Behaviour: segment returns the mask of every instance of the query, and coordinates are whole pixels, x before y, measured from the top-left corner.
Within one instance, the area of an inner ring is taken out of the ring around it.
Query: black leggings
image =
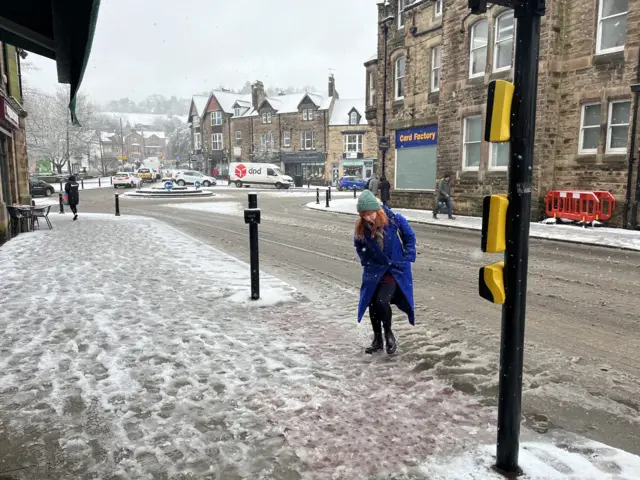
[[[77,205],[70,205],[72,204],[69,205],[70,209],[74,215],[77,214]]]
[[[374,332],[381,332],[381,324],[386,330],[391,328],[392,315],[391,302],[396,292],[397,287],[397,283],[380,283],[377,288],[369,305],[369,312]]]

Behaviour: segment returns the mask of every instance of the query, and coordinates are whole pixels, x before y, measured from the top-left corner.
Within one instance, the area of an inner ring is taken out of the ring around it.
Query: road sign
[[[379,149],[385,151],[389,149],[390,148],[390,144],[389,137],[387,136],[381,136],[379,139]]]
[[[201,187],[201,183],[198,181],[197,180],[194,184],[195,188],[198,189]]]
[[[173,187],[174,186],[172,181],[168,181],[164,183],[164,187],[167,191],[171,191],[171,190]]]

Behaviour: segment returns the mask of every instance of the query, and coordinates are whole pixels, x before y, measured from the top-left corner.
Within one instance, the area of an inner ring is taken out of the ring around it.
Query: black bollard
[[[120,211],[119,198],[119,194],[116,193],[115,196],[115,216],[120,216]]]
[[[60,187],[60,192],[64,191],[63,190],[62,182],[61,179],[59,183]]]
[[[112,186],[113,182],[113,177],[110,177],[110,183]]]
[[[85,180],[81,179],[81,188],[84,189],[84,181]]]
[[[260,300],[259,262],[258,226],[260,223],[261,213],[258,207],[257,197],[257,193],[248,193],[248,209],[244,210],[245,223],[249,225],[250,230],[249,234],[250,246],[250,265],[251,287],[251,300]]]
[[[331,186],[328,187],[328,193],[329,199],[331,202]]]
[[[63,196],[62,192],[59,192],[59,214],[64,214],[63,197]]]
[[[31,206],[34,207],[36,206],[35,200],[32,200],[31,202]]]
[[[354,185],[353,192],[353,198],[356,199],[357,197],[356,188]]]
[[[326,208],[329,208],[330,206],[330,189],[327,189],[325,194],[326,200]]]
[[[320,190],[321,189],[317,188],[316,195],[316,204],[319,205],[320,203]]]
[[[100,188],[101,186],[101,179],[99,176],[98,180],[98,184]]]

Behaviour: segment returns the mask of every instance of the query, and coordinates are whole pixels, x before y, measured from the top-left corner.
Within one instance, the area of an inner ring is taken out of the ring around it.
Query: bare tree
[[[51,161],[57,173],[62,173],[64,167],[68,166],[70,172],[70,159],[87,153],[96,130],[103,128],[107,120],[97,114],[93,104],[82,95],[78,95],[76,105],[76,113],[83,123],[81,127],[72,126],[68,109],[69,95],[69,87],[59,86],[55,93],[49,93],[30,88],[25,98],[25,106],[29,114],[26,120],[27,136],[27,144],[31,159],[34,163],[41,159]]]

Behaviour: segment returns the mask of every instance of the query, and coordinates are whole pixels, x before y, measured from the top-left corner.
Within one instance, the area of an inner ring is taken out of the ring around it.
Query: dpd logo
[[[244,178],[247,174],[247,168],[243,164],[239,164],[235,169],[235,176],[241,179],[242,178]]]

